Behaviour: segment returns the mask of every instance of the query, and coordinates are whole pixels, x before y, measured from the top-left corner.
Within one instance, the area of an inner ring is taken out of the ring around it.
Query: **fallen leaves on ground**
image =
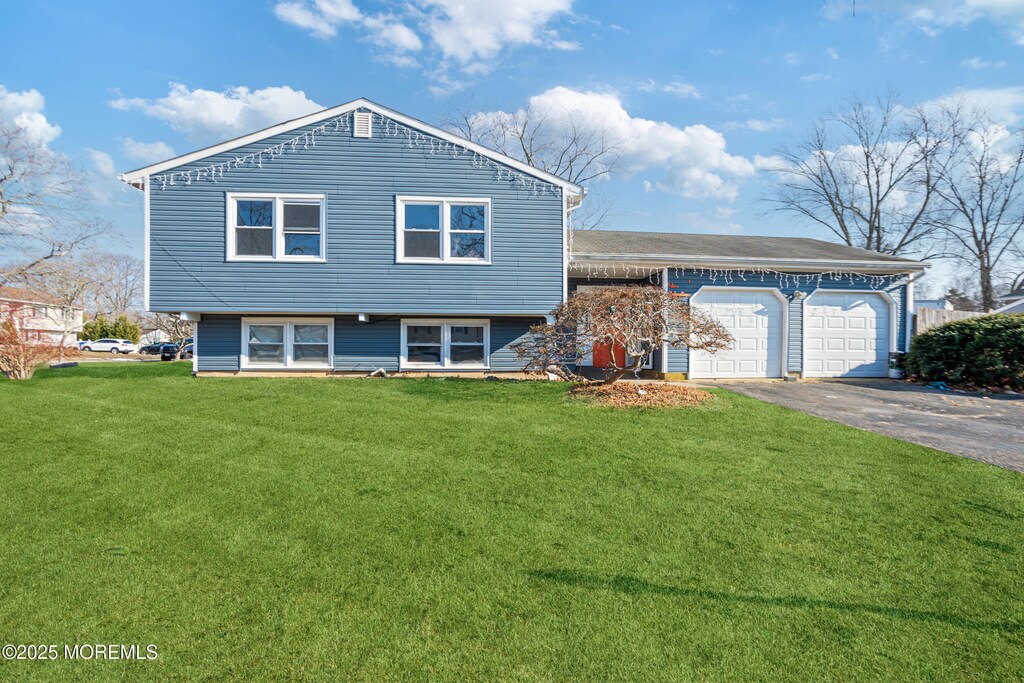
[[[656,383],[617,382],[609,385],[599,384],[583,384],[575,386],[570,392],[573,396],[590,398],[601,404],[616,407],[646,407],[693,406],[709,399],[713,396],[705,391],[687,386]]]

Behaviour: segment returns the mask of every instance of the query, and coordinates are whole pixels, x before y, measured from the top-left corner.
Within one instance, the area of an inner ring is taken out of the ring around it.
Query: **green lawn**
[[[160,654],[155,662],[0,662],[0,678],[286,679],[443,680],[761,680],[766,681],[1019,680],[1024,674],[1024,476],[990,466],[856,430],[725,392],[698,409],[615,410],[569,400],[562,384],[436,380],[192,379],[189,364],[108,364],[39,373],[29,382],[0,381],[0,643],[154,643]]]

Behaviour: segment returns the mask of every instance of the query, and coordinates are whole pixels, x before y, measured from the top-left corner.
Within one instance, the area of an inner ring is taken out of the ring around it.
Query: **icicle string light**
[[[515,189],[526,191],[535,196],[540,195],[560,196],[560,189],[551,183],[540,181],[521,172],[503,165],[473,150],[461,143],[441,139],[410,128],[384,115],[374,112],[370,115],[376,126],[374,131],[386,138],[402,139],[408,148],[422,148],[431,156],[445,155],[453,159],[467,158],[475,169],[490,171],[495,180],[509,182]],[[288,153],[298,152],[300,144],[303,151],[316,146],[318,138],[331,133],[352,133],[353,115],[349,112],[330,119],[288,140],[255,152],[236,156],[230,160],[195,169],[171,172],[152,176],[151,181],[163,190],[182,181],[186,186],[204,179],[217,183],[226,173],[241,167],[255,167],[262,170],[265,165]]]
[[[753,268],[713,268],[690,264],[680,264],[668,267],[671,280],[695,278],[715,284],[731,285],[737,282],[768,283],[782,290],[817,289],[831,281],[849,281],[855,284],[862,284],[873,291],[892,287],[903,275],[882,275],[843,270],[834,270],[812,273],[793,273],[763,267]],[[584,270],[586,279],[638,279],[649,276],[662,270],[630,264],[602,263],[575,263],[574,268]]]

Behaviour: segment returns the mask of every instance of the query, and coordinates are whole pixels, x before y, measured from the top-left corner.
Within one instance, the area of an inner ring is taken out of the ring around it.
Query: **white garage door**
[[[753,378],[782,376],[782,357],[784,314],[783,303],[772,291],[737,288],[733,289],[703,289],[691,299],[691,306],[708,313],[717,318],[733,337],[731,347],[716,354],[698,351],[691,352],[689,368],[691,378]]]
[[[889,302],[879,293],[815,292],[806,302],[804,326],[804,376],[809,377],[886,377],[888,373],[888,355],[892,322]]]

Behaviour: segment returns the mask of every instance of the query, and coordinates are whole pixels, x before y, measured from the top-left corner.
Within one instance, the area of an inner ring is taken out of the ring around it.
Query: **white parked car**
[[[95,341],[89,341],[82,343],[81,350],[86,351],[109,352],[114,354],[121,353],[126,354],[136,352],[136,345],[129,340],[121,339],[106,338]]]

